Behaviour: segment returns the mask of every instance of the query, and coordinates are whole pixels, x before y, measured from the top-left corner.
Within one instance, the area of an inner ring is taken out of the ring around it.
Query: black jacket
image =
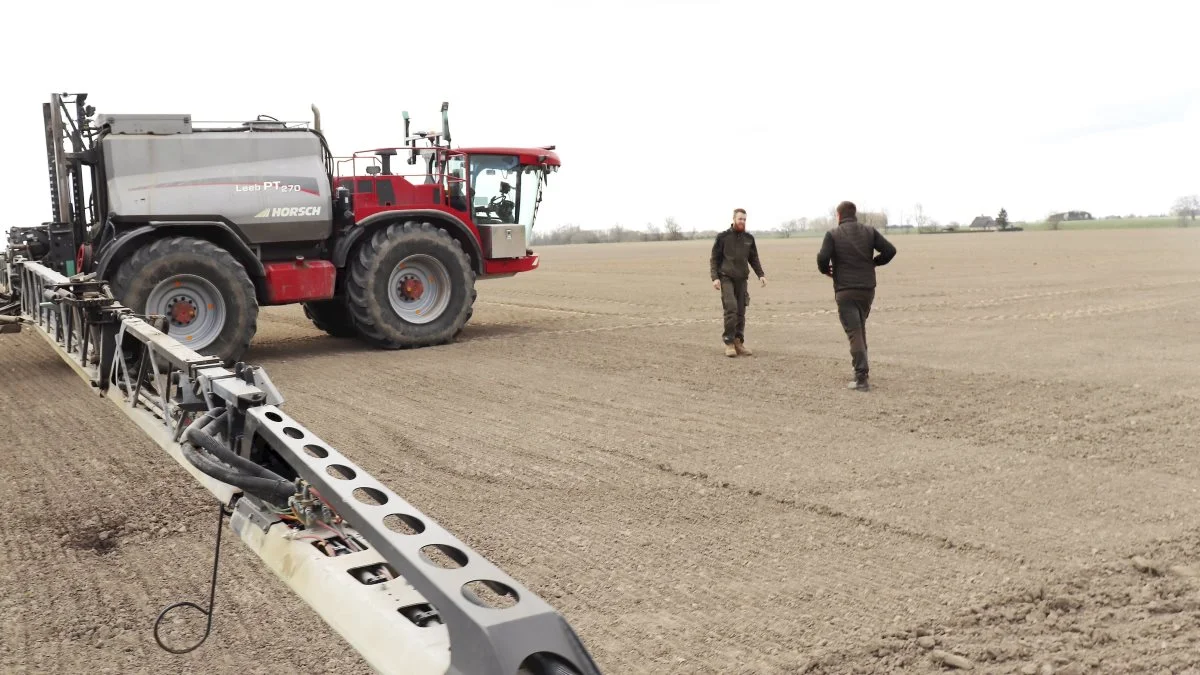
[[[748,279],[750,266],[759,278],[766,276],[760,262],[755,239],[748,231],[737,232],[731,227],[716,236],[710,258],[710,278],[715,281],[719,277],[728,277],[734,279]]]
[[[854,218],[842,219],[837,226],[826,233],[820,250],[817,255],[817,263],[820,273],[828,275],[831,262],[835,291],[850,289],[874,289],[876,285],[876,267],[884,265],[891,261],[897,252],[895,247],[873,227],[860,223]],[[873,251],[879,251],[878,255],[873,256]]]

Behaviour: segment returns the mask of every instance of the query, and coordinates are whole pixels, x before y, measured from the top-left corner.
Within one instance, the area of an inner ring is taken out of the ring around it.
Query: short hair
[[[856,217],[856,206],[853,202],[847,201],[843,201],[835,208],[839,219]]]
[[[742,208],[736,208],[733,212],[733,216],[735,219],[738,214],[742,214],[744,215],[746,214],[746,210]]]

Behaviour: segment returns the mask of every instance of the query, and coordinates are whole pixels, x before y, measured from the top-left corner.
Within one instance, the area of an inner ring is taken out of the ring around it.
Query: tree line
[[[644,230],[627,228],[619,224],[605,230],[586,230],[575,224],[563,225],[547,232],[535,232],[531,244],[536,245],[555,245],[660,241],[678,241],[691,240],[709,233],[700,233],[693,229],[686,233],[674,217],[668,217],[661,226],[649,222]]]
[[[587,230],[575,224],[566,224],[549,231],[534,232],[531,244],[536,246],[580,244],[670,241],[683,241],[712,238],[719,231],[710,229],[698,231],[694,228],[686,232],[674,217],[667,217],[660,226],[649,222],[643,230],[631,229],[618,224],[604,230]],[[913,229],[918,232],[947,230],[953,231],[963,227],[959,222],[953,221],[944,225],[926,215],[922,206],[919,202],[902,215],[900,224],[891,225],[887,211],[860,210],[858,216],[859,222],[879,228]],[[773,229],[753,228],[756,234],[788,238],[806,233],[820,233],[837,226],[836,214],[831,209],[831,213],[812,218],[803,217],[786,220]],[[1195,221],[1200,214],[1200,195],[1190,195],[1179,198],[1172,207],[1171,214],[1177,216],[1181,225],[1186,226]],[[1007,212],[1003,207],[992,221],[997,230],[1018,229],[1017,224],[1009,221]],[[1046,217],[1051,229],[1057,229],[1065,215],[1056,213]],[[1123,218],[1132,219],[1138,216],[1130,215]]]

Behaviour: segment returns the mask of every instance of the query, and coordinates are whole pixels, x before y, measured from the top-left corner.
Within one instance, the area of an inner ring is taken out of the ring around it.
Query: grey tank
[[[188,116],[107,115],[100,118],[111,130],[99,140],[107,184],[109,215],[115,218],[224,220],[233,225],[252,245],[279,242],[309,242],[327,239],[332,233],[332,198],[323,145],[318,136],[307,130],[193,130]]]

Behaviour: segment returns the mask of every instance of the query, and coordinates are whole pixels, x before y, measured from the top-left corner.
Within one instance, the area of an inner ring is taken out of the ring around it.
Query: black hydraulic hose
[[[182,444],[181,448],[186,459],[204,473],[222,482],[233,486],[269,502],[286,504],[288,499],[296,493],[295,487],[289,482],[268,479],[247,475],[219,464],[198,452],[189,444]]]
[[[225,463],[241,469],[259,477],[275,480],[285,480],[283,477],[269,470],[242,457],[224,446],[215,436],[213,430],[224,421],[227,416],[227,408],[216,408],[192,423],[186,431],[189,441]]]
[[[211,433],[211,430],[223,421],[227,416],[227,408],[216,408],[207,412],[198,420],[189,425],[189,428],[198,428],[207,433]]]
[[[238,455],[227,448],[218,440],[207,432],[200,429],[192,428],[187,431],[187,440],[197,447],[202,449],[217,459],[244,473],[250,474],[260,478],[282,482],[292,485],[291,483],[278,474],[266,468]]]
[[[223,407],[205,413],[189,425],[185,433],[186,441],[181,446],[185,458],[204,473],[216,479],[271,502],[285,504],[296,491],[294,484],[275,473],[244,458],[224,447],[222,443],[207,431],[224,421],[227,412]],[[214,460],[224,461],[229,467]]]

